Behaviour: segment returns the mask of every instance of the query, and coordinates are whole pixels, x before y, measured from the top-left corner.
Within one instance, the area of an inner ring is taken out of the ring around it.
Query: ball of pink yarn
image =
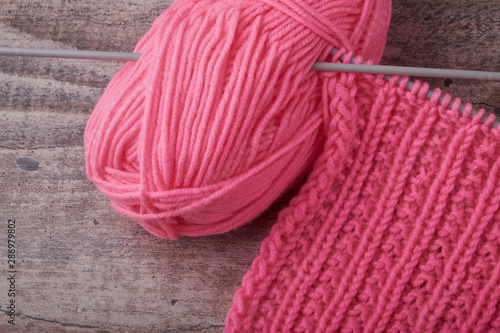
[[[310,168],[324,141],[323,124],[324,120],[322,75],[309,70],[314,62],[327,59],[331,47],[343,48],[376,63],[380,60],[390,17],[390,0],[182,0],[176,2],[158,18],[134,50],[143,54],[138,62],[128,62],[112,80],[96,106],[88,122],[85,134],[86,165],[88,176],[109,199],[115,210],[131,217],[156,236],[175,239],[180,235],[197,236],[225,232],[255,218]]]

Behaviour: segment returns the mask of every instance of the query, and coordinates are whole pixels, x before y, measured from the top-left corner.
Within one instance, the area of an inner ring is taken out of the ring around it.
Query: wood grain
[[[199,238],[182,238],[174,242],[156,238],[128,219],[114,212],[106,200],[86,177],[84,163],[83,134],[87,119],[100,95],[121,64],[109,62],[2,57],[0,61],[0,182],[1,242],[0,311],[5,312],[8,300],[6,237],[8,219],[16,219],[17,252],[16,297],[16,326],[9,325],[7,316],[0,317],[0,332],[221,332],[234,294],[281,209],[297,191],[296,187],[259,218],[251,223],[226,234]],[[394,1],[393,16],[383,63],[401,65],[500,71],[500,2],[485,0]],[[131,51],[137,41],[149,28],[152,22],[170,3],[165,1],[103,0],[73,1],[67,0],[3,0],[0,9],[0,45],[5,46]],[[475,81],[433,79],[426,82],[468,102],[491,111],[500,107],[500,83]]]

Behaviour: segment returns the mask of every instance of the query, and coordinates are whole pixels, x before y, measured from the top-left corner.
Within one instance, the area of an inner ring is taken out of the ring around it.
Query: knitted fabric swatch
[[[433,100],[424,98],[429,86],[417,81],[411,92],[405,89],[407,78],[398,85],[396,77],[389,82],[377,75],[331,74],[324,87],[333,97],[327,107],[331,115],[327,128],[327,142],[305,185],[280,216],[236,294],[227,318],[226,332],[472,332],[500,332],[500,171],[500,132],[487,126],[495,118],[491,114],[486,124],[479,123],[483,110],[472,119],[469,104],[463,116],[458,113],[458,99],[450,110],[436,103],[441,91],[435,90]],[[443,104],[447,105],[452,97],[445,95]]]

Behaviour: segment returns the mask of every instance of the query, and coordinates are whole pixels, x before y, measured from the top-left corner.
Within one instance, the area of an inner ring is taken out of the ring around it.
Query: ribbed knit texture
[[[462,117],[457,110],[458,100],[451,111],[436,103],[440,91],[436,90],[432,102],[424,97],[429,86],[417,82],[411,93],[396,84],[396,78],[388,82],[378,75],[332,74],[325,82],[324,90],[334,91],[329,106],[332,117],[327,127],[327,142],[306,183],[287,208],[282,212],[235,296],[233,306],[228,314],[226,332],[500,332],[500,132],[478,122],[483,110],[473,119],[468,116],[470,104]],[[445,105],[451,96],[445,96]]]

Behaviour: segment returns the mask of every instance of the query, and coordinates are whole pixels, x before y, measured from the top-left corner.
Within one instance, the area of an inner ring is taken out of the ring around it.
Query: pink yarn
[[[143,54],[137,63],[128,62],[112,80],[91,115],[85,133],[86,164],[88,176],[109,199],[116,210],[132,218],[154,235],[175,239],[180,235],[197,236],[225,232],[253,219],[309,170],[324,145],[326,131],[330,136],[325,140],[342,142],[332,154],[330,162],[345,159],[348,141],[352,134],[357,120],[347,104],[341,113],[334,107],[339,96],[352,94],[355,90],[335,90],[329,75],[310,71],[313,62],[332,59],[328,54],[332,47],[342,48],[376,62],[380,61],[390,17],[390,0],[307,0],[183,0],[176,2],[155,21],[150,31],[140,41],[134,51]],[[331,122],[345,116],[339,131],[332,133]]]
[[[390,1],[203,0],[179,1],[157,19],[135,50],[144,54],[138,63],[129,63],[114,77],[90,118],[85,135],[88,176],[110,200],[115,209],[131,217],[155,235],[174,239],[181,235],[203,235],[228,231],[255,217],[312,166],[307,182],[279,217],[236,295],[227,317],[226,332],[500,332],[500,130],[488,127],[494,118],[493,114],[481,125],[482,109],[472,118],[470,104],[461,116],[457,99],[448,110],[449,94],[439,105],[440,90],[436,90],[431,101],[425,97],[429,85],[416,82],[411,92],[404,89],[409,78],[386,80],[380,75],[309,72],[314,61],[339,61],[340,53],[332,57],[327,54],[332,47],[342,48],[359,57],[379,62],[390,14]]]

